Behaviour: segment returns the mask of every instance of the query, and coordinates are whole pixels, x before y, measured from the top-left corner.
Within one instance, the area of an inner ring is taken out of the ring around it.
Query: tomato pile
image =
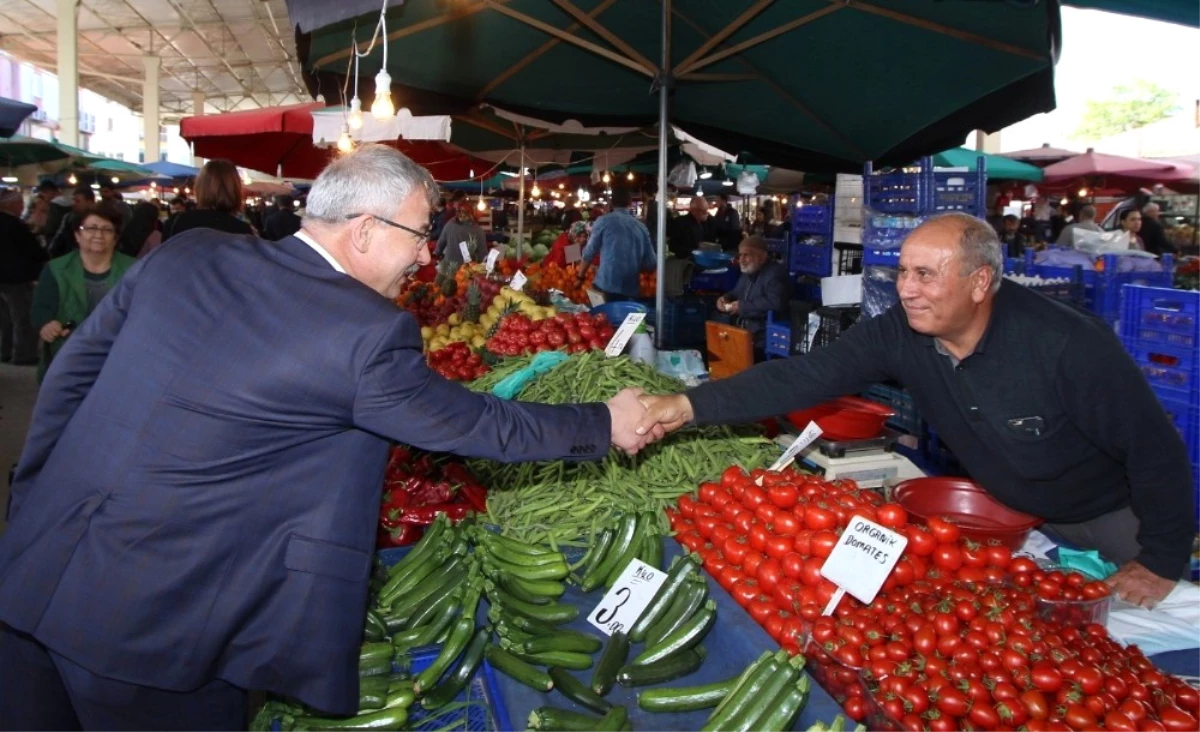
[[[985,546],[962,540],[957,524],[933,517],[924,526],[909,522],[906,510],[847,480],[830,481],[792,471],[769,473],[730,467],[717,483],[703,483],[696,494],[682,496],[669,518],[681,544],[702,556],[706,569],[790,653],[806,653],[812,673],[856,721],[868,721],[871,729],[1096,730],[1197,730],[1200,695],[1183,681],[1159,672],[1136,647],[1120,647],[1097,623],[1067,624],[1059,615],[1039,613],[1039,602],[1107,597],[1108,587],[1076,573],[1044,568],[998,544]],[[879,594],[869,606],[845,595],[832,616],[820,615],[837,588],[819,573],[851,516],[867,518],[906,535],[909,544]]]
[[[431,525],[439,514],[444,514],[458,522],[470,513],[486,513],[487,490],[461,460],[446,455],[435,459],[433,454],[398,445],[392,448],[384,479],[377,544],[379,548],[412,545],[423,536],[425,527]]]
[[[570,314],[562,313],[536,322],[521,313],[514,313],[504,317],[497,332],[487,341],[486,348],[497,355],[509,357],[562,348],[571,353],[583,352],[590,349],[603,350],[615,332],[604,315],[593,316],[587,313]]]
[[[457,381],[470,381],[480,378],[492,369],[482,361],[482,357],[471,349],[466,343],[460,341],[451,343],[437,350],[427,352],[426,358],[430,368],[445,378]]]

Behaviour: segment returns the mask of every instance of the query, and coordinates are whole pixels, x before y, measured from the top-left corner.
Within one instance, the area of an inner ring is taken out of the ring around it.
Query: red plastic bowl
[[[863,398],[846,396],[809,409],[791,412],[787,416],[788,420],[799,429],[804,429],[811,421],[815,421],[822,430],[822,436],[832,440],[867,439],[876,437],[881,434],[888,419],[896,413],[885,406]]]
[[[1015,551],[1022,546],[1031,530],[1042,522],[1039,518],[1010,509],[993,498],[974,482],[961,478],[935,477],[908,480],[896,485],[893,491],[893,499],[906,509],[918,524],[932,517],[949,518],[959,526],[961,536],[976,542],[985,543],[995,540]]]

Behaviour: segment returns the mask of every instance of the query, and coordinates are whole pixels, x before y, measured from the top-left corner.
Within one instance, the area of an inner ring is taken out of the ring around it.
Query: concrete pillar
[[[1000,152],[1001,138],[1001,131],[990,134],[978,129],[975,133],[975,147],[976,151],[990,154],[997,154]]]
[[[59,122],[60,128],[57,136],[60,141],[73,146],[79,146],[78,56],[77,17],[76,0],[57,0],[57,62],[56,66],[59,91]]]
[[[161,64],[160,57],[153,55],[147,55],[143,57],[145,68],[145,75],[143,91],[144,153],[144,163],[154,163],[160,160],[160,121],[159,98],[159,80]]]
[[[193,109],[192,113],[195,117],[204,115],[205,95],[202,91],[193,91],[192,95]],[[191,165],[198,168],[204,165],[205,160],[194,153],[194,145],[191,145],[192,151],[192,158]]]

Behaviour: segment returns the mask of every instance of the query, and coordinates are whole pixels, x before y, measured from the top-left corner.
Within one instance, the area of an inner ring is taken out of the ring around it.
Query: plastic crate
[[[808,204],[796,206],[793,202],[791,216],[791,231],[795,234],[812,234],[827,235],[831,231],[833,215],[832,206],[816,204]]]
[[[1139,367],[1154,390],[1161,399],[1181,401],[1193,406],[1200,403],[1200,371],[1197,367],[1199,358],[1195,350],[1187,349],[1179,349],[1143,343],[1135,340],[1123,339],[1125,347]]]
[[[977,216],[984,216],[986,212],[986,164],[981,156],[978,163],[976,172],[943,172],[931,167],[926,169],[927,182],[924,188],[926,199],[921,212],[948,212],[955,211],[968,213]]]
[[[767,246],[768,253],[779,257],[786,256],[788,248],[788,240],[785,238],[765,238],[764,240]]]
[[[792,294],[795,299],[818,304],[822,303],[820,279],[810,275],[793,275],[793,279]]]
[[[685,296],[667,300],[664,308],[662,344],[665,349],[698,348],[704,346],[706,342],[705,324],[715,305],[715,299],[696,296]],[[657,324],[656,318],[648,321],[651,325]]]
[[[733,290],[740,276],[740,270],[731,267],[720,271],[707,272],[699,271],[695,273],[689,285],[688,289],[693,292],[717,292],[723,294]]]
[[[494,670],[485,659],[468,685],[451,703],[477,701],[481,704],[444,711],[427,711],[416,701],[408,710],[409,716],[403,729],[430,732],[446,728],[450,728],[467,732],[512,732],[513,728],[499,686]],[[432,664],[441,650],[436,647],[413,650],[402,659],[398,657],[394,665],[397,672],[419,673]],[[271,728],[277,732],[281,729],[280,720],[273,720]]]
[[[1103,271],[1098,273],[1094,302],[1094,311],[1110,324],[1118,323],[1122,314],[1122,288],[1127,285],[1133,285],[1157,288],[1171,288],[1173,284],[1174,258],[1170,255],[1163,255],[1161,272],[1118,272],[1120,259],[1119,255],[1104,255],[1103,260]]]
[[[1194,350],[1200,342],[1200,291],[1189,291],[1129,285],[1123,288],[1124,303],[1122,307],[1121,336],[1146,344],[1153,344]]]
[[[792,245],[789,255],[789,273],[794,274],[803,274],[818,277],[829,277],[832,273],[832,250],[828,243],[824,245],[816,245],[797,242]]]
[[[924,433],[923,421],[910,394],[902,388],[883,384],[876,384],[866,390],[862,395],[866,398],[889,407],[896,414],[886,422],[889,426],[914,436],[920,436]]]
[[[869,161],[864,167],[864,198],[866,207],[871,210],[884,213],[898,213],[917,214],[922,212],[922,205],[925,198],[924,187],[926,183],[924,175],[919,171],[895,171],[879,173],[874,172],[872,165]]]
[[[834,248],[838,251],[838,259],[836,275],[847,275],[858,274],[862,273],[864,250],[863,246],[853,244],[837,243]]]
[[[817,330],[810,345],[807,338],[800,339],[800,352],[809,352],[818,348],[830,345],[840,337],[844,331],[853,326],[860,319],[862,309],[858,306],[827,306],[819,308],[815,311],[820,320]]]
[[[879,249],[865,246],[863,254],[862,263],[863,267],[872,266],[898,267],[900,252],[900,248],[884,249]]]
[[[775,322],[773,313],[768,313],[768,318],[765,333],[764,351],[767,359],[786,357],[790,357],[792,340],[791,336],[792,330],[790,325]]]
[[[1188,449],[1189,459],[1192,463],[1200,462],[1200,406],[1193,402],[1189,404],[1186,400],[1173,399],[1160,397],[1160,404],[1166,412],[1184,441]]]

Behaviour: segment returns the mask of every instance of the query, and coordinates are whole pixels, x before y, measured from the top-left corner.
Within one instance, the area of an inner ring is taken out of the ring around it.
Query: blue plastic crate
[[[774,323],[774,313],[768,313],[768,319],[765,331],[765,339],[764,350],[768,359],[780,357],[785,358],[791,356],[791,327],[787,324]]]
[[[1164,345],[1177,348],[1194,349],[1200,344],[1200,291],[1185,291],[1172,289],[1127,285],[1123,290],[1124,303],[1122,307],[1121,336],[1147,344]]]
[[[876,384],[867,389],[861,396],[889,407],[895,412],[894,416],[888,420],[888,425],[905,433],[920,437],[924,432],[923,421],[910,394],[904,389],[883,384]]]
[[[1168,415],[1187,446],[1189,454],[1189,460],[1194,463],[1200,462],[1200,405],[1183,400],[1160,397],[1160,404]]]
[[[863,266],[875,266],[898,267],[900,254],[900,248],[888,249],[880,249],[869,247],[864,247],[863,260]]]
[[[765,238],[764,240],[767,246],[768,253],[774,255],[781,257],[786,256],[788,248],[788,240],[785,238]]]
[[[740,276],[740,270],[731,267],[723,270],[710,272],[702,271],[695,273],[689,285],[690,292],[717,292],[723,294],[733,290]]]
[[[947,212],[956,211],[978,216],[986,216],[986,164],[981,160],[976,172],[944,172],[931,168],[927,168],[926,199],[922,212]]]
[[[664,308],[662,346],[667,349],[700,348],[706,344],[706,322],[715,305],[715,299],[696,296],[684,296],[679,298],[668,299]],[[656,319],[650,319],[651,326],[657,323]]]
[[[793,274],[803,274],[818,277],[827,277],[832,275],[832,248],[828,244],[821,246],[796,242],[792,245],[789,255],[789,272]]]
[[[1198,355],[1194,349],[1179,349],[1143,343],[1135,340],[1123,339],[1125,347],[1139,367],[1155,392],[1163,399],[1182,401],[1192,405],[1200,404],[1200,369],[1198,369]]]
[[[916,214],[922,212],[922,204],[925,197],[923,189],[925,182],[922,172],[896,172],[874,173],[869,162],[865,167],[864,176],[864,198],[866,207],[874,211],[886,213],[901,213]]]
[[[1172,255],[1164,255],[1162,263],[1162,272],[1119,272],[1120,259],[1119,255],[1104,255],[1103,260],[1103,271],[1099,272],[1096,285],[1094,311],[1108,323],[1113,324],[1120,320],[1122,313],[1122,288],[1127,285],[1133,285],[1160,288],[1172,288],[1174,261]]]
[[[832,221],[832,207],[827,205],[813,204],[806,204],[801,206],[793,206],[791,214],[791,229],[793,233],[802,234],[819,234],[824,235],[831,231]]]

